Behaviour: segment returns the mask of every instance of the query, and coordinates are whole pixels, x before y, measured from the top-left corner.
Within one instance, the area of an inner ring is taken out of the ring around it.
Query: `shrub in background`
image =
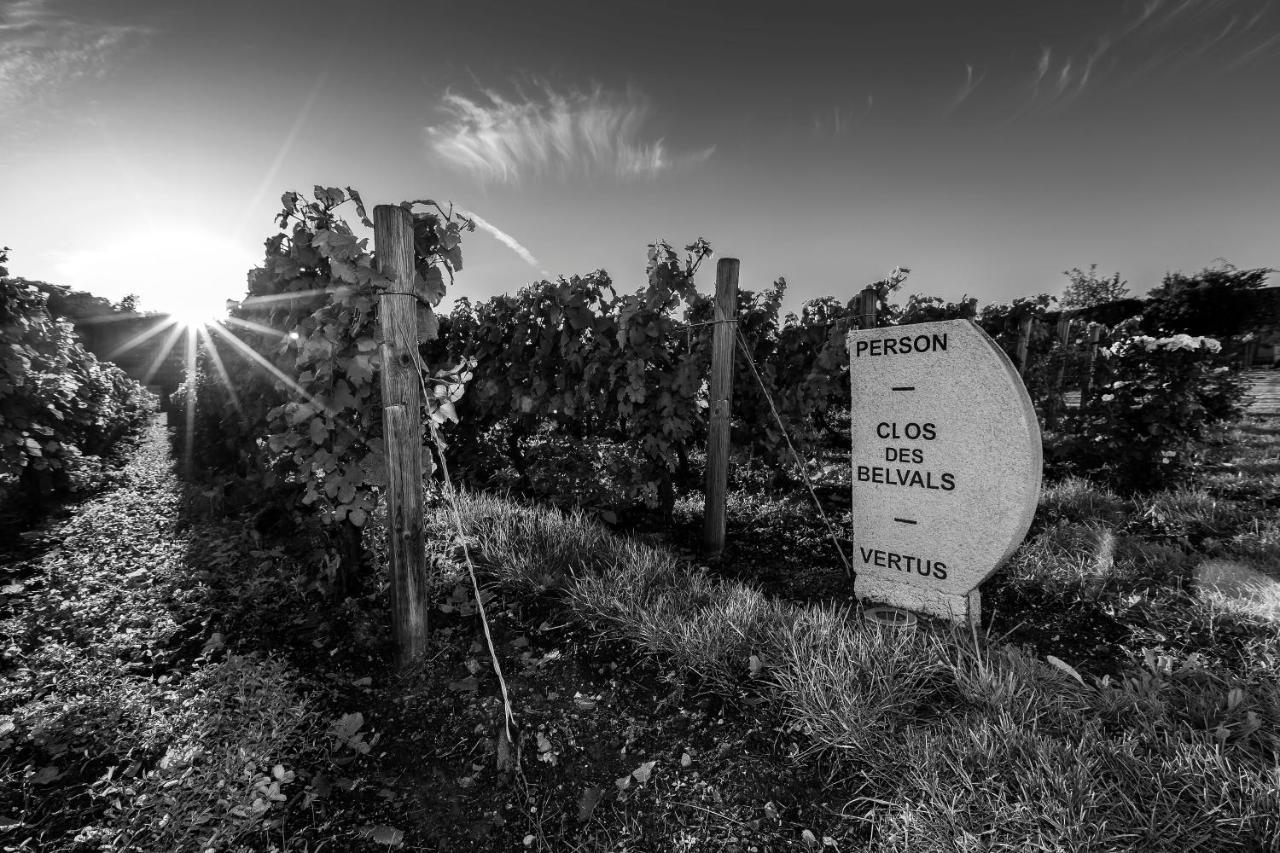
[[[1199,445],[1212,427],[1241,417],[1245,384],[1235,363],[1222,355],[1220,343],[1214,339],[1180,334],[1162,338],[1122,333],[1101,352],[1093,394],[1085,403],[1069,438],[1053,449],[1053,456],[1082,473],[1100,475],[1122,491],[1163,487],[1173,482],[1196,462],[1201,452]]]
[[[1212,335],[1222,338],[1232,337],[1256,328],[1259,318],[1248,309],[1257,306],[1250,297],[1265,285],[1272,270],[1265,268],[1241,270],[1225,262],[1194,274],[1168,273],[1160,286],[1150,291],[1142,319],[1142,331],[1154,335],[1182,332],[1192,335]]]
[[[1127,282],[1122,280],[1118,271],[1110,276],[1097,274],[1097,264],[1091,264],[1088,273],[1076,266],[1064,273],[1069,279],[1059,304],[1066,310],[1086,308],[1103,305],[1124,299],[1128,291]]]

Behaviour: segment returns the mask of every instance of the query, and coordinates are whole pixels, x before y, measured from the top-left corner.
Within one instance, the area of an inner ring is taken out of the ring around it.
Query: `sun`
[[[234,241],[217,230],[182,224],[142,228],[120,234],[98,248],[87,248],[68,254],[61,264],[62,282],[116,299],[130,293],[139,297],[139,312],[166,315],[184,326],[201,327],[226,316],[226,301],[243,298],[247,288],[246,273],[262,259],[252,248],[252,240]]]
[[[207,326],[226,317],[225,296],[221,297],[221,304],[215,299],[203,298],[203,293],[200,298],[192,298],[188,300],[172,300],[164,312],[179,325],[185,327],[194,327]]]

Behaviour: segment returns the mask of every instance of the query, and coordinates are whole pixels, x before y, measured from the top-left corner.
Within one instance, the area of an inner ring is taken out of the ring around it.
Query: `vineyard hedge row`
[[[0,477],[18,480],[27,499],[37,505],[52,494],[69,492],[90,483],[104,456],[120,437],[139,428],[154,409],[156,399],[115,365],[101,362],[83,347],[70,322],[50,315],[46,294],[28,283],[10,278],[4,265],[8,252],[0,250]]]
[[[618,297],[606,272],[534,284],[475,306],[461,299],[426,350],[435,363],[469,362],[475,376],[458,406],[459,422],[451,434],[459,467],[477,485],[509,485],[545,498],[575,503],[642,502],[670,513],[673,478],[696,488],[702,475],[688,460],[706,442],[706,389],[701,380],[709,374],[711,299],[687,286],[667,287],[670,269],[687,275],[710,249],[703,240],[690,246],[682,268],[666,244],[650,245],[647,288]],[[1049,294],[979,307],[973,298],[956,303],[913,294],[900,306],[889,301],[907,274],[897,270],[873,286],[882,327],[971,317],[1014,358],[1025,319],[1032,319],[1024,380],[1040,414],[1053,414],[1049,458],[1058,470],[1103,477],[1122,490],[1166,485],[1188,470],[1209,427],[1240,416],[1244,387],[1231,352],[1198,337],[1192,345],[1183,330],[1241,332],[1237,319],[1223,320],[1213,307],[1261,287],[1267,271],[1209,270],[1197,277],[1173,275],[1130,318],[1099,329],[1099,354],[1092,355],[1088,321],[1075,323],[1065,344],[1059,336]],[[862,315],[858,299],[823,298],[806,302],[799,315],[779,316],[786,282],[780,278],[764,292],[740,291],[737,326],[742,338],[734,373],[732,445],[786,475],[794,460],[773,412],[775,406],[793,442],[809,457],[823,446],[848,448],[849,378],[845,336]],[[663,305],[663,312],[636,330],[636,302]],[[1091,382],[1079,409],[1065,410],[1065,392],[1083,386],[1087,371]],[[659,418],[656,424],[636,423],[640,406]],[[537,445],[539,466],[530,464],[529,444]],[[1134,340],[1159,342],[1149,347],[1128,345]],[[493,471],[515,470],[515,481]]]
[[[432,202],[413,214],[427,418],[448,445],[449,463],[461,478],[481,486],[509,486],[537,496],[601,510],[645,504],[669,514],[678,488],[699,484],[698,450],[704,445],[713,303],[694,288],[694,275],[712,252],[704,239],[686,246],[683,256],[663,241],[649,245],[644,286],[620,292],[605,271],[535,283],[478,304],[461,297],[445,318],[432,313],[462,262],[460,239],[473,224]],[[205,470],[231,476],[228,488],[249,496],[265,486],[295,507],[307,507],[340,529],[344,566],[356,559],[360,533],[386,477],[382,437],[376,297],[386,285],[366,241],[356,238],[337,211],[347,203],[369,224],[357,192],[316,187],[314,201],[287,192],[279,223],[292,229],[267,239],[265,264],[250,275],[249,295],[230,313],[229,334],[221,334],[182,393],[195,411],[190,448]],[[1164,346],[1139,358],[1122,344],[1145,329],[1166,334],[1207,279],[1167,280],[1164,294],[1150,301],[1143,315],[1109,329],[1102,342],[1115,356],[1098,365],[1093,395],[1058,427],[1074,454],[1062,464],[1141,483],[1131,472],[1174,449],[1182,453],[1207,425],[1237,414],[1240,388],[1219,351]],[[771,466],[780,478],[795,472],[770,402],[803,452],[848,445],[849,388],[844,338],[859,314],[857,300],[815,299],[797,314],[779,315],[787,282],[781,278],[761,292],[740,291],[737,326],[743,344],[734,373],[732,438],[735,448]],[[1083,323],[1064,347],[1048,320],[1055,300],[1044,294],[998,306],[912,295],[901,306],[890,301],[908,272],[899,270],[874,285],[882,326],[971,316],[1012,354],[1023,318],[1034,317],[1025,382],[1042,411],[1059,406],[1063,389],[1079,384],[1087,359]],[[1267,271],[1226,271],[1208,285],[1235,291],[1259,287]],[[1119,410],[1160,403],[1167,428]],[[1122,466],[1103,450],[1127,443],[1140,449]],[[1147,392],[1115,393],[1135,381],[1134,371],[1148,371]],[[432,442],[424,441],[425,470],[432,471]]]

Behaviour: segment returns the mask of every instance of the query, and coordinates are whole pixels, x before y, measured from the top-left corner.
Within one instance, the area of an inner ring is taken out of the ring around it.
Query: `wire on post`
[[[740,329],[735,328],[737,342],[769,405],[770,410],[795,461],[800,470],[807,489],[826,527],[844,567],[846,575],[852,577],[852,568],[840,544],[838,536],[814,490],[807,470],[807,466],[792,443],[788,431],[760,374],[752,358],[746,341]]]

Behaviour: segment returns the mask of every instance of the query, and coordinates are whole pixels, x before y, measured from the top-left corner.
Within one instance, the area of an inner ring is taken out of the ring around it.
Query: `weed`
[[[1107,487],[1077,476],[1068,476],[1043,487],[1038,508],[1038,518],[1048,524],[1063,521],[1084,524],[1094,523],[1103,526],[1115,526],[1122,522],[1128,513],[1128,502]]]
[[[778,637],[779,659],[770,676],[792,723],[807,734],[815,751],[845,751],[859,760],[871,763],[895,742],[892,733],[939,713],[938,704],[948,680],[946,642],[934,630],[896,631],[851,618],[848,610],[813,606],[799,611]]]

